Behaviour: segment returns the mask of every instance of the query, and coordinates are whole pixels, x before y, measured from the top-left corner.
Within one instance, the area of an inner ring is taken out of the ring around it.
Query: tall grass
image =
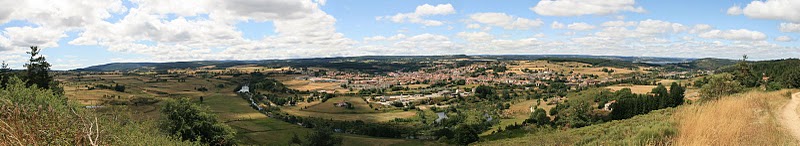
[[[673,116],[678,122],[678,134],[675,143],[678,145],[797,145],[796,141],[788,135],[789,134],[780,127],[779,115],[782,107],[789,99],[784,97],[787,90],[780,90],[782,91],[768,92],[754,91],[723,97],[718,100],[685,106]]]
[[[33,87],[25,87],[24,82],[13,77],[5,89],[0,89],[0,145],[196,145],[196,143],[180,141],[153,130],[153,124],[139,123],[115,116],[104,116],[89,110],[85,110],[73,103],[67,102],[66,98],[56,95],[52,91]]]

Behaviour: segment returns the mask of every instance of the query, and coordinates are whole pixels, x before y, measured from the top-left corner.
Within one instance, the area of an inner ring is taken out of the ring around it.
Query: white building
[[[242,86],[242,88],[238,91],[236,92],[243,93],[249,93],[249,87],[245,85],[246,86]]]

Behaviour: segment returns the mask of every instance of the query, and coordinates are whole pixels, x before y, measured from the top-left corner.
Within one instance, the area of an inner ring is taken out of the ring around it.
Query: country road
[[[782,124],[789,129],[791,133],[795,139],[800,140],[800,117],[797,112],[798,104],[800,104],[800,92],[793,94],[791,99],[789,103],[783,107],[781,117]]]

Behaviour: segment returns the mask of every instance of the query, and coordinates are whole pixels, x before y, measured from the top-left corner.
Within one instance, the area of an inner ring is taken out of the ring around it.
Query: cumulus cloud
[[[59,30],[51,29],[40,27],[29,27],[10,27],[6,28],[3,34],[7,36],[11,46],[19,48],[26,48],[30,46],[39,46],[44,48],[53,47],[57,47],[58,40],[67,36],[63,32]]]
[[[793,38],[789,36],[780,36],[776,38],[775,37],[775,41],[784,42],[789,42],[794,41],[794,38]]]
[[[754,41],[765,40],[768,36],[763,33],[758,31],[754,31],[745,29],[736,29],[734,30],[713,30],[706,32],[698,34],[699,37],[704,38],[722,39],[740,41]]]
[[[577,23],[573,23],[568,25],[567,28],[571,30],[581,31],[585,31],[595,29],[596,27],[596,26],[581,22]]]
[[[406,35],[402,34],[396,34],[396,35],[388,37],[382,36],[381,35],[370,37],[366,37],[362,40],[367,41],[395,41],[397,40],[406,38]]]
[[[710,25],[706,24],[697,24],[693,26],[693,28],[689,30],[689,33],[695,34],[699,33],[706,32],[713,29],[714,28]]]
[[[562,29],[566,26],[565,25],[557,21],[553,21],[551,25],[551,28],[554,29]]]
[[[622,12],[632,12],[641,13],[645,12],[645,8],[634,6],[636,1],[632,0],[542,0],[537,3],[537,5],[529,9],[533,11],[540,15],[549,16],[569,16],[592,15],[605,15],[617,13]]]
[[[538,19],[534,20],[513,16],[503,13],[476,13],[469,16],[471,20],[480,23],[489,25],[503,27],[501,28],[512,30],[510,29],[526,30],[531,28],[538,27],[544,24],[543,20]]]
[[[481,27],[481,25],[479,24],[468,24],[466,27],[470,29],[477,29]]]
[[[753,18],[763,19],[782,20],[794,22],[800,22],[800,1],[794,0],[767,0],[765,1],[753,1],[748,4],[739,12],[737,9],[740,9],[739,6],[733,6],[728,9],[728,14],[743,14],[746,16]],[[734,13],[731,13],[732,9]]]
[[[424,19],[422,18],[428,16],[440,15],[444,15],[455,14],[455,10],[452,5],[448,3],[449,4],[440,4],[435,6],[427,4],[421,5],[417,7],[413,13],[399,13],[395,15],[391,16],[382,16],[375,18],[378,20],[382,20],[386,19],[397,23],[401,23],[408,22],[413,23],[422,24],[426,26],[439,26],[445,23],[441,21]]]
[[[494,38],[491,34],[484,32],[460,32],[455,35],[458,37],[467,40],[471,42],[484,42],[493,40]]]
[[[738,6],[733,6],[728,9],[727,10],[727,14],[730,15],[741,15],[743,12],[742,8]]]
[[[637,24],[637,22],[631,21],[625,22],[627,21],[608,21],[603,23],[602,22],[601,26],[608,27],[623,27],[636,26]]]
[[[800,33],[800,23],[781,23],[779,27],[779,30],[782,32],[791,32]]]

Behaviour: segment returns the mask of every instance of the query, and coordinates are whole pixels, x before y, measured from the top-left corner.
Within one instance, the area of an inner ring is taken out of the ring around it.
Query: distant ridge
[[[164,71],[171,69],[175,69],[194,68],[213,65],[219,68],[225,68],[240,65],[253,64],[270,67],[291,66],[299,66],[310,67],[333,62],[353,62],[369,60],[382,61],[396,61],[425,60],[448,59],[485,59],[508,60],[530,60],[550,58],[584,58],[599,59],[619,61],[641,64],[652,64],[657,65],[666,64],[689,63],[699,59],[688,58],[652,57],[611,56],[575,55],[437,55],[433,56],[368,56],[346,57],[311,58],[291,59],[248,60],[231,60],[209,61],[193,61],[171,62],[158,63],[146,62],[112,63],[87,67],[71,70],[72,71],[95,71],[99,72],[112,71],[128,71],[141,70]]]

